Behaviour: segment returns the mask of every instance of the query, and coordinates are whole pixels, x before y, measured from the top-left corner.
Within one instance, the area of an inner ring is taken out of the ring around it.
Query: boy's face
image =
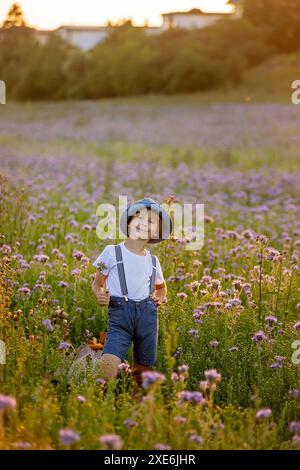
[[[148,240],[152,238],[159,238],[159,221],[160,219],[158,214],[152,210],[148,210],[147,208],[143,208],[136,212],[136,214],[130,224],[130,230],[129,237],[135,239],[141,239]]]

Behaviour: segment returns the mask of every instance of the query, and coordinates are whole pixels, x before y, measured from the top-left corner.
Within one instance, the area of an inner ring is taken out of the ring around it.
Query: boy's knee
[[[112,354],[107,353],[103,353],[101,357],[101,361],[99,367],[99,372],[103,378],[107,380],[114,379],[117,377],[119,371],[118,367],[121,362],[122,362],[120,358]]]

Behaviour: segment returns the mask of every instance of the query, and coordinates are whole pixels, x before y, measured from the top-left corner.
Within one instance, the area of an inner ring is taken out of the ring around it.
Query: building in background
[[[74,46],[86,51],[91,49],[97,44],[104,41],[108,33],[109,27],[107,26],[82,26],[62,25],[53,32],[57,34],[62,37],[65,41]]]
[[[63,25],[52,32],[60,35],[65,41],[74,46],[86,51],[91,49],[99,43],[103,42],[111,29],[118,28],[118,26],[81,26]],[[144,29],[147,34],[154,34],[161,31],[161,27],[137,26],[134,28],[140,28]]]
[[[107,36],[109,31],[114,28],[118,28],[118,26],[85,26],[67,25],[63,25],[54,30],[34,30],[34,35],[36,39],[40,44],[44,45],[51,34],[57,34],[69,44],[82,50],[87,51],[93,48],[99,43],[103,42]],[[143,28],[146,34],[157,34],[162,31],[161,27],[137,26],[135,28]]]
[[[228,4],[235,7],[232,13],[208,13],[196,8],[189,11],[181,11],[165,13],[162,14],[162,25],[157,27],[153,26],[135,26],[135,28],[142,28],[146,34],[158,34],[170,28],[176,28],[194,29],[192,28],[202,29],[213,24],[220,19],[228,17],[233,18],[238,18],[242,16],[243,12],[243,0],[228,0]],[[57,34],[69,44],[82,50],[87,51],[93,48],[99,43],[103,42],[112,28],[117,28],[120,26],[107,24],[107,26],[92,26],[70,25],[63,25],[53,30],[34,30],[34,35],[39,43],[44,45],[51,34]]]
[[[196,8],[189,11],[181,11],[166,13],[162,14],[163,19],[163,23],[162,27],[164,31],[165,30],[171,28],[175,28],[194,29],[192,28],[202,29],[206,27],[211,25],[220,19],[226,17],[234,17],[236,13],[208,13]]]

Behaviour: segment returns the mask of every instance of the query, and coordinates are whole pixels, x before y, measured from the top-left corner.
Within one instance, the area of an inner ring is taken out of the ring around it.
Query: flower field
[[[0,449],[9,449],[296,449],[300,448],[300,200],[299,110],[297,106],[274,104],[207,104],[174,102],[169,98],[160,103],[124,100],[82,103],[8,104],[0,116],[0,277],[0,339],[6,346],[6,364],[0,364]],[[131,349],[116,382],[105,384],[98,375],[89,371],[81,380],[68,383],[64,376],[57,382],[53,381],[54,371],[67,364],[71,352],[107,328],[107,308],[97,305],[90,289],[95,272],[92,263],[109,240],[98,240],[96,233],[98,204],[105,202],[117,205],[119,194],[135,200],[146,195],[165,202],[171,196],[181,203],[205,203],[205,243],[201,251],[186,250],[188,240],[183,236],[150,247],[159,257],[168,287],[168,303],[159,308],[159,335],[158,360],[154,372],[145,375],[139,398],[133,399],[130,373]]]

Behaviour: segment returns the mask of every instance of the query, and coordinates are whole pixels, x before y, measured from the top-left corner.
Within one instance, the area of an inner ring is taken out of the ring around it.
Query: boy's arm
[[[97,301],[100,305],[108,305],[109,303],[109,293],[108,289],[104,289],[108,275],[105,276],[98,271],[96,271],[96,273],[92,286],[92,291]]]
[[[162,304],[165,303],[167,303],[167,286],[165,282],[159,284],[155,284],[155,289],[152,295],[153,299],[158,307]]]

